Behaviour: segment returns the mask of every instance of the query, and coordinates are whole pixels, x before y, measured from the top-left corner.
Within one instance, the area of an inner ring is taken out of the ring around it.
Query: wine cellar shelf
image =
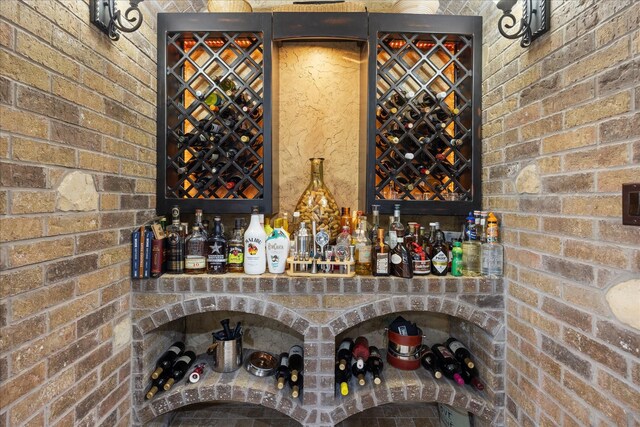
[[[164,215],[171,205],[178,204],[184,212],[193,212],[197,207],[218,213],[245,213],[255,204],[268,214],[276,211],[278,135],[277,48],[280,41],[328,39],[357,41],[363,51],[361,117],[359,192],[366,211],[373,204],[381,205],[381,213],[391,213],[394,204],[400,204],[404,214],[462,214],[480,207],[481,199],[480,143],[479,139],[481,86],[481,17],[351,13],[229,13],[225,14],[158,14],[158,168],[157,211]]]
[[[409,280],[358,276],[351,278],[303,278],[268,275],[256,277],[243,274],[221,275],[164,275],[160,279],[135,281],[132,302],[134,321],[133,325],[134,419],[139,426],[181,407],[201,402],[241,401],[273,408],[300,422],[304,426],[325,426],[334,425],[350,416],[369,408],[395,402],[442,402],[473,413],[478,426],[501,426],[504,407],[504,350],[505,346],[503,284],[501,279],[428,277]],[[381,385],[367,384],[361,387],[352,382],[350,395],[342,397],[334,390],[335,341],[359,328],[371,329],[400,314],[408,318],[422,319],[421,326],[454,335],[470,347],[486,388],[479,393],[466,384],[463,388],[446,379],[436,380],[421,367],[415,371],[402,371],[385,364]],[[242,318],[247,337],[267,336],[270,329],[274,336],[265,340],[264,346],[247,343],[245,347],[276,353],[287,350],[285,345],[272,344],[285,334],[304,347],[304,386],[301,399],[291,397],[288,389],[277,391],[273,377],[256,378],[243,369],[230,373],[207,372],[198,384],[178,383],[174,388],[147,401],[143,399],[157,356],[174,341],[181,340],[201,355],[210,343],[210,330],[201,325],[212,316]],[[440,323],[445,317],[449,326],[440,331]],[[433,319],[432,324],[423,319]]]

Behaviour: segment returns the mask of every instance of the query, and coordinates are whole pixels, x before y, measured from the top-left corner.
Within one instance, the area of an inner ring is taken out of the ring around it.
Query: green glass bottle
[[[457,241],[453,243],[452,255],[452,259],[451,274],[457,277],[462,276],[462,256],[463,252],[462,250],[461,243]]]

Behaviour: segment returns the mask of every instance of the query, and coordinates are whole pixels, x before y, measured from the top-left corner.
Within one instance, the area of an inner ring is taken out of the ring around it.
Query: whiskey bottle
[[[207,237],[208,239],[208,229],[204,226],[203,217],[203,210],[198,208],[199,209],[195,209],[195,218],[194,225],[197,225],[204,236],[206,240]]]
[[[224,274],[227,270],[227,242],[223,234],[221,218],[217,215],[214,219],[213,231],[207,242],[207,272],[210,274]]]
[[[167,267],[167,272],[173,274],[180,274],[184,272],[184,240],[182,236],[182,231],[180,221],[180,211],[178,206],[174,206],[172,209],[172,224],[167,227],[168,256]]]
[[[372,260],[371,253],[371,242],[367,235],[366,224],[366,220],[364,220],[359,223],[354,236],[355,246],[355,257],[356,261],[355,270],[356,274],[363,275],[369,275],[371,271]]]
[[[243,220],[242,218],[235,218],[235,224],[231,239],[229,240],[227,245],[228,251],[227,266],[228,272],[241,273],[244,271],[244,261]]]
[[[397,243],[391,251],[391,274],[398,277],[405,278],[413,278],[412,260],[403,241],[404,237],[402,235],[397,237]],[[390,232],[390,236],[394,231]]]
[[[185,273],[190,274],[201,274],[206,272],[206,240],[203,234],[197,225],[193,225],[192,232],[186,239],[185,246]]]
[[[374,249],[372,265],[372,275],[377,276],[389,276],[390,272],[390,247],[385,243],[384,238],[385,230],[381,228],[378,228],[376,241]]]

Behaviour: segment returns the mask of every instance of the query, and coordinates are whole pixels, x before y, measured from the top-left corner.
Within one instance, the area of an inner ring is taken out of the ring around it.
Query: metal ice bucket
[[[243,362],[242,335],[240,337],[232,340],[215,340],[209,348],[207,352],[213,357],[212,370],[223,373],[232,372],[240,368]]]

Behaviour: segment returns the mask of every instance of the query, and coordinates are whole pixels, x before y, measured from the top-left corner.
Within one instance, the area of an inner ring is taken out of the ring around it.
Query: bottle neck
[[[312,158],[311,161],[311,182],[315,185],[322,184],[323,180],[323,159],[317,158]]]

